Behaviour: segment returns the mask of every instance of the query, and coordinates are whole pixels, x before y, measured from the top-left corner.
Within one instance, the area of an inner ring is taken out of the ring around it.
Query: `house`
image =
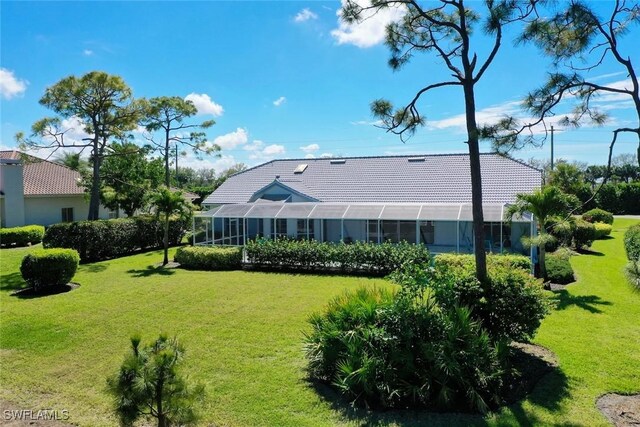
[[[355,241],[424,243],[433,252],[473,252],[474,246],[472,229],[471,186],[469,156],[465,154],[327,158],[275,160],[238,173],[230,177],[202,202],[204,210],[194,218],[194,244],[209,245],[239,245],[258,236],[270,238],[286,236],[291,238],[350,243]],[[507,205],[514,202],[518,193],[529,193],[541,187],[542,179],[541,171],[515,160],[496,154],[480,154],[483,185],[483,204],[487,251],[529,253],[522,245],[521,238],[535,232],[533,216],[527,215],[506,223],[502,215]]]
[[[47,226],[52,224],[66,221],[83,220],[88,217],[89,204],[83,187],[79,185],[81,177],[78,172],[58,164],[13,150],[8,151],[0,151],[0,227],[10,227],[37,224]],[[105,208],[101,206],[99,216],[105,219],[109,218],[111,213]]]

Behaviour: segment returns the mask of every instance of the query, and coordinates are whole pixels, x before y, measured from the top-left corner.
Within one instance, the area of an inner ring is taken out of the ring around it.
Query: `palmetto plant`
[[[505,217],[509,220],[515,215],[522,215],[528,212],[534,215],[537,222],[539,235],[531,238],[526,243],[539,248],[539,257],[540,273],[541,277],[546,278],[547,276],[545,260],[545,245],[554,239],[551,235],[547,233],[546,225],[555,221],[562,221],[562,218],[567,216],[569,208],[566,196],[556,187],[548,186],[528,194],[518,194],[515,203],[509,206],[505,213]]]

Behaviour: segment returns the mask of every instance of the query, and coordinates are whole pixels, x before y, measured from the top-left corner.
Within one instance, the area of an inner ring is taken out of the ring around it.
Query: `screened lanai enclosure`
[[[406,241],[410,243],[421,243],[427,246],[432,253],[456,252],[463,253],[472,253],[474,249],[471,203],[441,204],[421,204],[399,203],[394,204],[356,203],[298,203],[265,202],[261,203],[224,204],[196,214],[193,224],[193,245],[227,245],[242,246],[249,240],[260,238],[274,238],[313,239],[325,242],[340,242],[349,243],[360,241],[377,243]],[[521,238],[535,233],[534,218],[530,215],[512,218],[508,222],[504,217],[507,204],[484,204],[483,208],[485,223],[485,246],[489,252],[531,254],[522,244]]]

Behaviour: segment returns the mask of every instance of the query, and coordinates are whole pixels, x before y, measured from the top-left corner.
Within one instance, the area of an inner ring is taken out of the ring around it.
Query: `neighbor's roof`
[[[363,202],[386,203],[401,202],[424,203],[471,203],[471,185],[469,154],[428,155],[301,159],[275,160],[233,175],[204,200],[203,204],[224,204],[249,202],[254,193],[276,180],[287,186],[320,202]],[[484,203],[512,203],[518,193],[529,193],[541,186],[542,178],[541,171],[518,161],[496,154],[480,154]],[[302,173],[295,173],[297,166],[307,164]]]
[[[84,194],[84,189],[79,184],[81,177],[79,173],[64,166],[33,156],[14,150],[8,151],[0,151],[0,159],[17,160],[21,160],[23,165],[23,176],[24,196],[49,195],[77,195]]]

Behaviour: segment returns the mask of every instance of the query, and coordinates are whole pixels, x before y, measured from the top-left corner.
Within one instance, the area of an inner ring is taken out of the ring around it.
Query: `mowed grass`
[[[9,294],[23,285],[19,271],[20,260],[30,249],[1,250],[0,316],[0,397],[26,408],[69,409],[72,423],[87,426],[116,425],[105,383],[106,377],[117,372],[133,333],[140,333],[145,341],[153,339],[161,332],[177,336],[187,346],[186,371],[192,380],[204,383],[208,392],[203,412],[203,424],[239,426],[362,425],[533,425],[541,424],[608,425],[595,408],[596,397],[610,391],[627,393],[640,392],[640,295],[624,282],[622,271],[625,260],[622,239],[623,230],[635,221],[616,220],[611,239],[593,243],[595,254],[572,257],[579,281],[554,295],[559,307],[544,321],[535,341],[557,353],[561,370],[544,377],[527,400],[484,417],[469,415],[402,411],[375,413],[351,409],[325,389],[316,390],[305,378],[302,336],[308,315],[322,308],[332,297],[360,286],[390,286],[385,280],[334,276],[291,275],[248,272],[200,272],[154,269],[153,265],[162,259],[158,251],[81,267],[74,280],[82,286],[68,293],[32,299],[20,299]]]

